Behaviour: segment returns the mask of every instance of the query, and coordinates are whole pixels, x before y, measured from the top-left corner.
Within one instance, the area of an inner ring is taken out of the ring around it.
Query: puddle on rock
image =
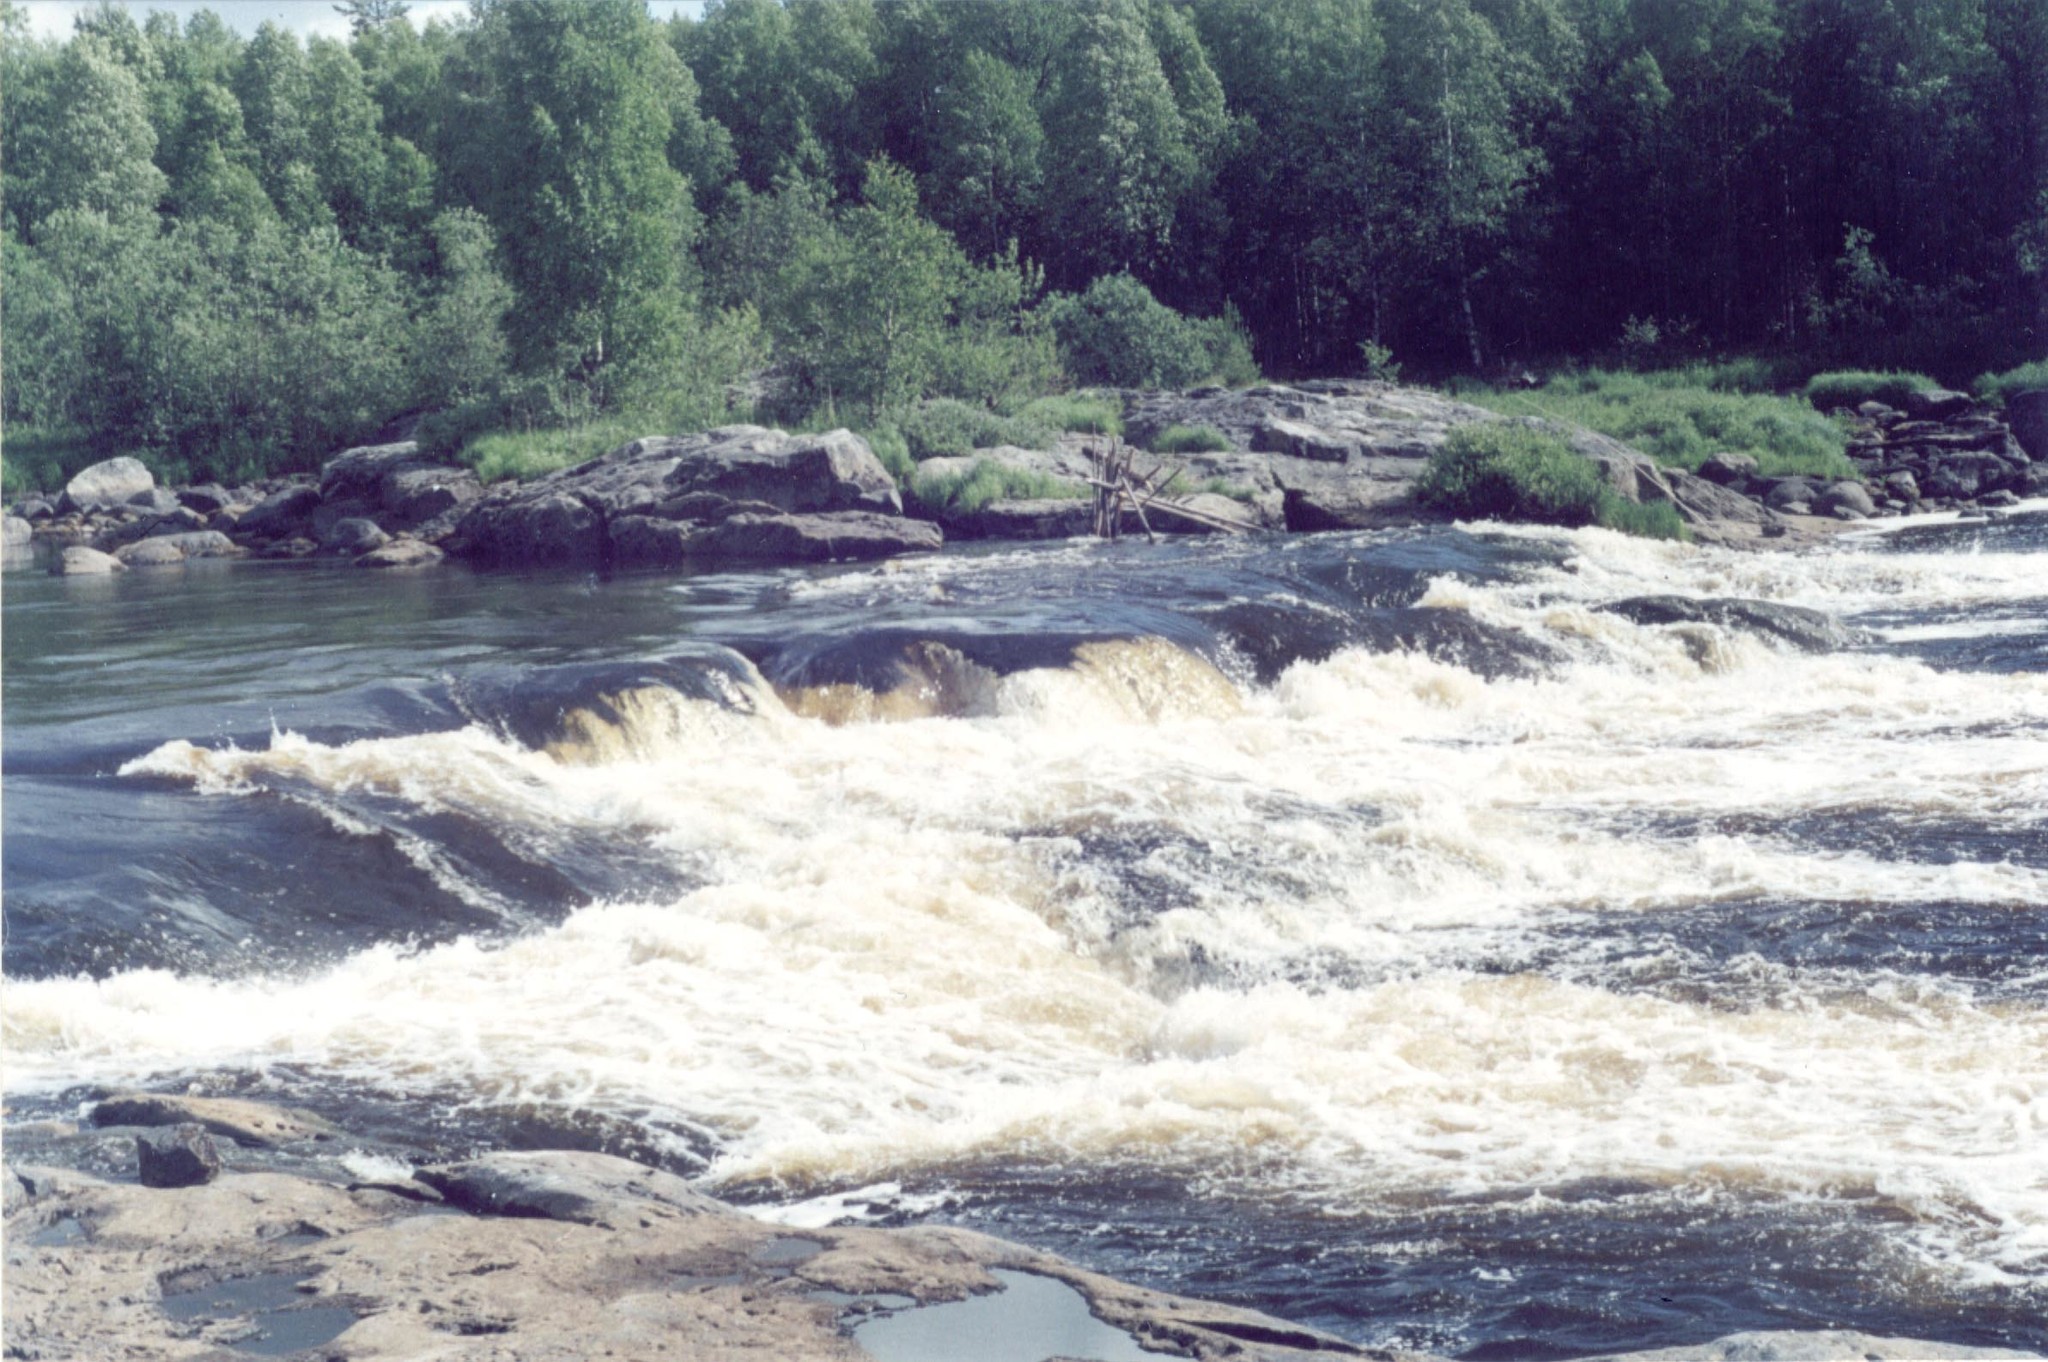
[[[1082,1294],[1062,1281],[1030,1273],[996,1268],[994,1275],[1005,1285],[1002,1291],[937,1305],[906,1309],[866,1320],[854,1327],[854,1340],[877,1362],[1045,1362],[1054,1358],[1086,1362],[1156,1362],[1162,1355],[1142,1349],[1131,1335],[1096,1318]]]
[[[305,1273],[280,1272],[218,1282],[196,1289],[165,1294],[160,1307],[171,1319],[208,1325],[247,1317],[253,1332],[225,1344],[235,1351],[264,1356],[282,1356],[329,1342],[356,1322],[355,1312],[343,1307],[305,1303],[309,1298],[298,1288],[307,1278]]]
[[[820,1241],[803,1237],[783,1236],[772,1240],[750,1255],[751,1261],[762,1266],[779,1267],[790,1267],[803,1262],[823,1251],[826,1245]]]
[[[66,1217],[57,1220],[48,1226],[28,1236],[26,1242],[33,1247],[44,1248],[68,1246],[83,1241],[86,1237],[85,1227],[76,1218]]]

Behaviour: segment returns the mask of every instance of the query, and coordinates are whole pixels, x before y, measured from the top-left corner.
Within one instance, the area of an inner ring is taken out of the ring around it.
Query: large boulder
[[[295,534],[305,527],[323,500],[318,488],[308,484],[294,484],[272,494],[240,517],[235,523],[236,533],[250,537],[283,537]]]
[[[114,556],[83,545],[73,545],[63,549],[62,554],[51,563],[52,575],[67,576],[82,576],[103,575],[125,570],[126,565]]]
[[[472,470],[452,466],[432,465],[400,469],[386,474],[378,488],[379,503],[389,524],[407,528],[419,526],[479,499],[483,494],[482,486]]]
[[[90,512],[110,509],[124,505],[139,496],[147,496],[156,490],[154,477],[146,466],[132,457],[122,456],[94,464],[76,474],[65,486],[58,505],[59,512]]]
[[[420,451],[415,442],[406,442],[349,448],[327,462],[321,469],[318,489],[324,499],[375,502],[386,478],[395,473],[432,464],[434,460]]]
[[[189,1123],[144,1132],[137,1139],[139,1181],[146,1187],[163,1189],[199,1186],[211,1181],[221,1172],[222,1160],[211,1138],[199,1125]]]
[[[115,557],[129,567],[168,566],[182,564],[186,558],[184,551],[168,538],[145,538],[127,544],[116,550]]]
[[[1968,394],[1940,389],[1930,389],[1925,391],[1907,393],[1905,400],[1905,409],[1908,416],[1915,420],[1926,421],[1939,421],[1967,414],[1972,408],[1972,400]]]
[[[2005,401],[2005,416],[2012,435],[2034,464],[2048,462],[2048,389],[2034,389],[2010,395]]]
[[[900,522],[902,504],[892,478],[863,440],[847,431],[793,435],[756,426],[729,426],[689,437],[650,437],[526,484],[496,489],[470,504],[449,543],[486,565],[625,566],[673,564],[688,558],[804,561],[877,556],[937,547],[938,531]],[[703,534],[651,528],[647,520],[692,525]]]

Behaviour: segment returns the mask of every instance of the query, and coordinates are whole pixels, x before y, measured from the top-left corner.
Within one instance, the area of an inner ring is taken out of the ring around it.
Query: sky
[[[346,37],[348,30],[347,20],[333,9],[332,0],[128,0],[125,6],[140,20],[150,11],[163,10],[176,14],[181,22],[200,10],[211,9],[243,36],[253,35],[262,22],[275,21],[305,37],[315,36]],[[17,0],[26,12],[32,35],[62,39],[71,35],[74,16],[97,8],[98,0]],[[454,19],[468,14],[468,0],[412,0],[410,19],[417,28],[435,17]],[[701,0],[648,0],[649,11],[660,20],[679,12],[695,15],[701,8]]]

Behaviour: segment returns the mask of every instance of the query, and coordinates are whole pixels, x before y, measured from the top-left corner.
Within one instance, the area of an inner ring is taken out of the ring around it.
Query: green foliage
[[[1416,497],[1423,504],[1458,516],[1574,526],[1592,524],[1599,514],[1606,487],[1599,470],[1558,437],[1517,423],[1493,422],[1457,427],[1430,460],[1416,486]]]
[[[1119,435],[1123,429],[1120,406],[1110,399],[1076,394],[1041,397],[1027,404],[1018,413],[1019,418],[1064,432],[1099,435]]]
[[[1392,383],[1400,379],[1401,365],[1393,360],[1391,348],[1371,338],[1360,342],[1358,346],[1362,376],[1373,380]]]
[[[36,493],[54,493],[79,471],[106,456],[94,447],[86,433],[75,428],[40,428],[11,424],[5,432],[4,449],[0,449],[0,492],[11,498]]]
[[[1220,432],[1208,427],[1194,427],[1175,425],[1163,430],[1151,440],[1148,447],[1151,452],[1165,454],[1179,454],[1213,452],[1227,452],[1234,448],[1229,439]]]
[[[1893,407],[1902,407],[1908,394],[1933,389],[1939,386],[1935,380],[1923,374],[1897,371],[1834,371],[1814,375],[1805,385],[1804,394],[1814,407],[1823,411],[1838,408],[1853,408],[1867,401],[1877,401]]]
[[[1051,449],[1057,440],[1055,428],[1024,415],[1010,417],[954,399],[941,398],[920,403],[899,413],[896,424],[913,460],[966,455],[974,451],[1004,445],[1036,449]]]
[[[1632,503],[1621,496],[1610,493],[1602,497],[1595,522],[1603,527],[1644,538],[1690,541],[1693,536],[1675,506],[1668,502]]]
[[[527,480],[598,457],[634,440],[662,432],[630,417],[614,417],[573,427],[525,431],[498,430],[476,436],[463,447],[459,456],[487,483],[509,478]]]
[[[1973,388],[1980,400],[2002,402],[2017,392],[2048,388],[2048,360],[2037,360],[2000,372],[1981,375],[1974,383]]]
[[[1255,382],[1259,376],[1247,339],[1233,314],[1209,319],[1190,319],[1159,303],[1142,283],[1126,273],[1097,279],[1082,295],[1057,295],[1044,304],[1066,368],[1080,382],[1107,386],[1182,388],[1208,381],[1236,384]]]
[[[1668,466],[1694,471],[1714,452],[1731,451],[1754,455],[1764,476],[1805,474],[1837,479],[1857,476],[1845,453],[1846,437],[1841,428],[1799,398],[1718,390],[1686,382],[1691,370],[1645,374],[1592,370],[1558,376],[1536,392],[1506,392],[1477,388],[1460,389],[1465,399],[1509,415],[1541,417],[1579,425],[1618,439]],[[1742,378],[1746,369],[1718,371],[1727,382]]]
[[[900,486],[908,485],[915,473],[916,465],[911,456],[908,442],[899,429],[892,424],[884,423],[862,434],[879,460]]]
[[[932,511],[970,514],[997,500],[1056,499],[1078,499],[1091,494],[1082,485],[1037,471],[1017,468],[991,459],[981,459],[964,474],[918,471],[909,486],[917,502]]]

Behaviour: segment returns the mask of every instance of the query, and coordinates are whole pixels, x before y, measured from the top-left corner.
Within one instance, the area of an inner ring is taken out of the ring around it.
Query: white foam
[[[1288,1195],[1342,1214],[1400,1195],[1550,1186],[1589,1176],[1742,1187],[1812,1198],[1884,1196],[1911,1212],[1926,1252],[1981,1273],[2039,1271],[2048,1253],[2048,1016],[2038,1004],[1978,999],[1965,987],[1805,989],[1791,967],[1771,995],[1703,1001],[1552,978],[1469,973],[1461,944],[1534,936],[1560,909],[1626,916],[1745,901],[1950,902],[2028,914],[2048,906],[2045,872],[2007,861],[1903,863],[1776,838],[1664,837],[1628,830],[1630,818],[1928,817],[2037,837],[2048,800],[2048,688],[2039,677],[1950,673],[1876,654],[1806,656],[1708,626],[1646,628],[1591,608],[1616,596],[1674,589],[1821,603],[1934,596],[1947,583],[2010,600],[2025,583],[1989,556],[1737,555],[1587,532],[1567,537],[1574,561],[1506,586],[1440,581],[1428,603],[1541,635],[1571,660],[1547,678],[1492,680],[1418,656],[1344,653],[1242,694],[1186,659],[1137,648],[1093,668],[1006,677],[988,715],[832,727],[777,714],[719,719],[715,740],[664,719],[597,753],[527,753],[479,731],[326,746],[282,733],[261,753],[165,745],[127,770],[181,776],[224,798],[278,785],[365,790],[522,826],[613,829],[715,868],[717,882],[668,902],[595,904],[550,931],[411,952],[377,946],[315,976],[213,980],[154,971],[10,984],[3,1006],[11,1086],[129,1083],[219,1066],[309,1065],[404,1093],[460,1085],[484,1100],[559,1103],[706,1125],[725,1141],[713,1178],[778,1178],[792,1190],[870,1182],[967,1159],[1152,1160],[1255,1196]],[[1359,964],[1355,985],[1292,983],[1309,956]],[[1142,913],[1118,895],[1130,875],[1174,892]],[[792,1225],[849,1213],[854,1198],[787,1210]]]

